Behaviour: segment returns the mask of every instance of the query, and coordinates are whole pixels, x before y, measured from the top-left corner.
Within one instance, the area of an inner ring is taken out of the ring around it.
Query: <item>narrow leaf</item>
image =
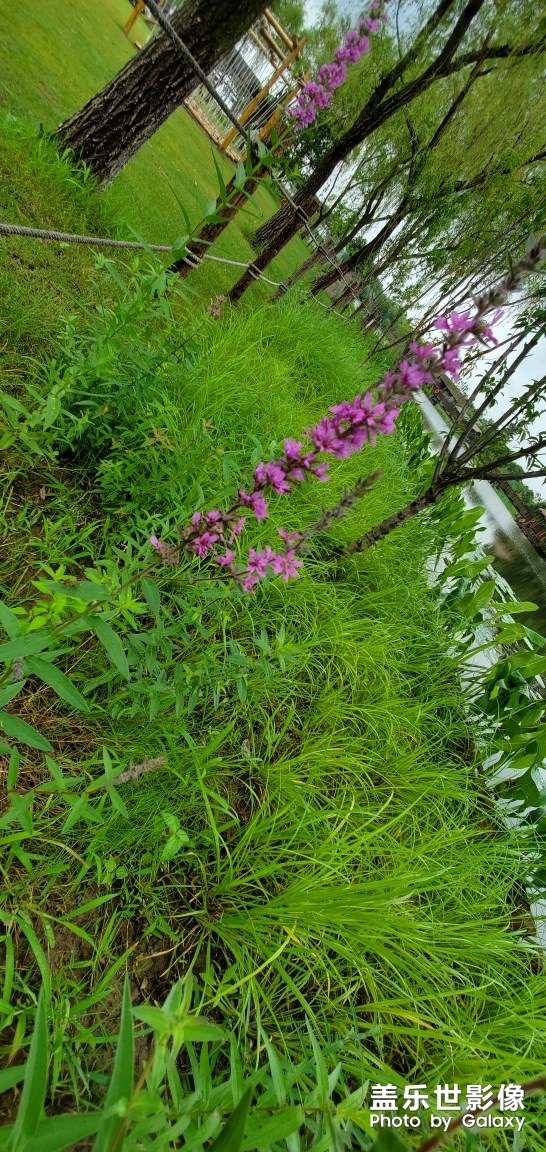
[[[30,672],[35,675],[55,691],[58,696],[73,707],[81,711],[89,712],[89,705],[67,676],[51,663],[38,657],[34,656],[27,659],[27,666]]]
[[[225,1040],[225,1033],[221,1028],[202,1017],[188,1017],[183,1021],[184,1037],[192,1042],[221,1041]]]
[[[157,585],[151,580],[147,578],[143,578],[141,582],[141,586],[144,597],[153,615],[157,618],[159,618],[160,612],[160,594]]]
[[[83,1139],[97,1132],[103,1117],[103,1112],[90,1112],[78,1114],[48,1117],[39,1124],[35,1134],[24,1146],[24,1152],[64,1152],[64,1150],[76,1148]]]
[[[24,1079],[26,1068],[26,1064],[22,1064],[0,1070],[0,1094],[6,1092]]]
[[[111,661],[123,677],[128,680],[130,679],[130,673],[126,655],[119,636],[106,622],[100,615],[90,616],[89,623],[106,651]]]
[[[48,1040],[45,990],[42,985],[37,1007],[35,1023],[26,1066],[25,1077],[18,1110],[9,1145],[10,1152],[18,1152],[35,1132],[41,1117],[47,1088],[48,1060]]]
[[[0,601],[0,625],[12,641],[21,634],[21,627],[19,619],[11,609],[2,601]]]
[[[240,1152],[244,1136],[244,1131],[250,1104],[252,1090],[250,1087],[244,1095],[222,1130],[210,1147],[209,1152]]]
[[[224,205],[227,201],[227,194],[226,187],[217,157],[214,150],[212,150],[212,156],[218,180],[220,191],[220,197]]]
[[[263,1148],[286,1139],[299,1130],[305,1119],[305,1115],[302,1108],[294,1106],[260,1121],[255,1118],[249,1121],[248,1133],[244,1138],[241,1145],[241,1152],[253,1152],[254,1149]]]
[[[105,1111],[111,1109],[122,1100],[129,1100],[133,1090],[134,1068],[134,1038],[130,991],[129,983],[126,976],[124,986],[120,1030],[113,1071],[104,1107]],[[120,1123],[120,1118],[115,1115],[104,1118],[93,1146],[93,1152],[106,1152],[110,1149],[113,1135]]]
[[[18,741],[35,749],[48,752],[52,752],[53,748],[49,741],[44,737],[32,726],[18,717],[13,716],[5,712],[0,712],[0,730],[6,735]]]
[[[111,595],[103,585],[97,584],[90,581],[83,581],[77,585],[65,585],[59,582],[53,581],[41,581],[41,584],[50,591],[61,593],[68,598],[77,599],[89,603],[96,601],[103,601],[111,599]]]
[[[51,637],[43,631],[37,631],[20,637],[0,645],[0,662],[8,662],[41,652],[50,646],[51,641]]]

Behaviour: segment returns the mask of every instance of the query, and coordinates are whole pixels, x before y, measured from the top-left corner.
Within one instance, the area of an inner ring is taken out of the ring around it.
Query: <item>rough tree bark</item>
[[[352,554],[363,551],[388,535],[397,527],[420,513],[436,501],[449,485],[443,484],[431,488],[408,504],[403,509],[387,518],[383,522],[372,529],[367,533],[347,546],[345,551]]]
[[[61,146],[72,151],[76,159],[85,162],[100,183],[108,183],[162,125],[196,86],[197,79],[191,65],[181,58],[169,36],[161,30],[113,79],[107,86],[57,129],[55,136]],[[209,72],[246,31],[263,9],[263,0],[219,0],[211,7],[209,0],[187,0],[171,19],[172,26],[205,72]]]
[[[230,198],[230,203],[226,204],[218,197],[216,208],[217,213],[221,216],[221,220],[203,225],[198,234],[187,244],[186,252],[194,260],[189,264],[186,259],[177,260],[170,267],[170,271],[176,272],[183,279],[187,278],[190,274],[201,261],[208,248],[222,233],[241,208],[247,205],[249,196],[255,191],[261,178],[267,170],[265,167],[256,172],[252,177],[245,182],[244,189],[234,195],[235,185],[235,175],[226,186],[226,196]]]

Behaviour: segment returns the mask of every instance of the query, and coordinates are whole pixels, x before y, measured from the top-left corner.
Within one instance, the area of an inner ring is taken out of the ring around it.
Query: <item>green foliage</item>
[[[476,623],[498,613],[501,630],[518,639],[475,559],[467,566],[476,517],[445,501],[436,521],[407,525],[372,552],[341,566],[324,559],[331,546],[361,534],[421,489],[430,465],[427,442],[409,408],[397,433],[352,461],[333,464],[329,503],[363,472],[381,469],[383,480],[324,543],[317,539],[298,582],[266,582],[251,600],[192,560],[175,570],[162,567],[146,542],[152,532],[170,540],[196,507],[227,506],[258,460],[277,454],[284,436],[298,436],[332,404],[372,385],[385,366],[381,359],[359,368],[367,346],[354,326],[298,300],[210,319],[200,298],[177,299],[160,266],[103,262],[102,275],[78,295],[76,312],[36,364],[16,360],[20,381],[6,389],[6,483],[2,506],[0,687],[6,796],[0,819],[3,949],[1,1089],[6,1095],[5,1144],[50,1152],[86,1141],[110,1152],[156,1147],[329,1150],[372,1147],[365,1093],[371,1081],[446,1080],[525,1080],[544,1069],[546,982],[529,928],[517,928],[533,830],[505,828],[480,777],[476,730],[460,680]],[[252,544],[274,539],[276,527],[298,528],[318,518],[325,489],[309,483],[289,499],[272,502],[270,522],[253,525]],[[494,687],[516,693],[517,738],[524,732],[525,686],[539,667],[534,656],[488,683],[479,734],[499,736]],[[441,602],[427,575],[428,556],[448,538],[449,523],[458,594]],[[537,1152],[541,1143],[529,1125],[528,1148]]]

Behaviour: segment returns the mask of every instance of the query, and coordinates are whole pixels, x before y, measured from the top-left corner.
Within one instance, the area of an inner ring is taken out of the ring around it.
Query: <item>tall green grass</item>
[[[193,1007],[228,1028],[244,1069],[260,1066],[266,1038],[284,1058],[307,1065],[313,1053],[306,1020],[323,1048],[341,1062],[345,1081],[518,1083],[543,1071],[546,986],[541,956],[522,921],[521,894],[531,833],[502,826],[484,786],[439,600],[428,579],[427,559],[442,543],[439,529],[411,521],[370,552],[343,563],[329,559],[332,546],[362,533],[414,494],[418,480],[408,467],[406,439],[400,431],[347,462],[334,464],[329,485],[303,485],[291,498],[272,499],[270,519],[249,531],[250,544],[273,543],[277,527],[306,527],[359,476],[380,469],[382,480],[325,540],[316,540],[298,581],[269,581],[248,598],[226,585],[189,585],[187,568],[179,574],[156,566],[162,604],[158,621],[135,583],[115,624],[131,661],[129,682],[119,675],[104,649],[88,635],[77,648],[67,645],[62,667],[89,703],[90,713],[76,712],[35,677],[9,707],[52,741],[52,756],[26,746],[1,760],[7,785],[0,817],[4,965],[1,998],[3,1062],[20,1064],[29,1046],[40,985],[49,997],[52,1040],[48,1108],[88,1107],[105,1096],[118,1029],[125,971],[135,1002],[162,1003],[176,978],[194,973]],[[172,537],[194,508],[228,501],[259,459],[276,455],[285,436],[300,436],[331,404],[372,386],[384,364],[359,368],[366,346],[353,326],[313,303],[290,299],[274,307],[256,301],[215,321],[206,314],[207,294],[173,301],[168,317],[152,299],[114,345],[104,339],[107,321],[126,298],[118,276],[144,283],[146,263],[113,266],[117,278],[104,282],[91,257],[73,250],[23,249],[17,241],[4,256],[4,391],[37,411],[57,374],[70,367],[72,385],[52,426],[33,430],[44,456],[16,436],[7,449],[0,515],[0,596],[12,609],[38,618],[52,606],[43,578],[133,577],[150,563],[150,533]],[[12,176],[8,207],[39,223],[47,206],[56,225],[118,228],[119,218],[44,144],[22,149],[25,131],[11,123],[3,133],[4,170]],[[99,783],[104,773],[162,758],[164,763],[113,790]],[[539,1107],[537,1134],[530,1125],[525,1138],[533,1152],[541,1147]],[[74,425],[93,390],[93,420]],[[494,1131],[488,1146],[505,1150],[507,1137]]]
[[[63,776],[91,789],[108,762],[125,767],[163,756],[166,764],[119,787],[122,811],[100,790],[81,817],[68,821],[66,802],[37,755],[22,758],[16,791],[49,782],[47,793],[35,793],[31,818],[5,827],[9,934],[16,964],[7,1000],[5,1054],[21,1051],[39,981],[50,982],[56,1043],[55,1090],[92,1100],[105,1080],[118,1015],[121,974],[127,966],[136,998],[162,999],[173,980],[192,967],[197,983],[195,1007],[231,1029],[242,1052],[258,1050],[262,1028],[287,1059],[300,1059],[306,1018],[323,1044],[343,1043],[339,1058],[348,1077],[423,1082],[482,1082],[523,1081],[543,1068],[546,984],[535,946],[511,925],[518,914],[526,835],[501,826],[485,793],[435,593],[426,579],[426,559],[435,545],[434,530],[412,521],[377,548],[342,567],[325,561],[318,543],[297,582],[270,581],[252,597],[237,598],[226,587],[213,601],[159,570],[170,651],[147,667],[140,690],[117,680],[100,649],[85,644],[69,675],[91,700],[91,716],[77,719],[42,686],[20,700],[24,715],[49,735]],[[258,457],[274,455],[285,435],[298,435],[331,404],[373,384],[374,369],[357,370],[364,349],[358,332],[314,303],[287,301],[214,320],[195,306],[189,347],[143,387],[137,382],[150,341],[142,328],[142,357],[129,344],[116,360],[116,380],[135,396],[104,413],[106,438],[98,416],[73,445],[63,442],[64,415],[49,436],[62,446],[62,465],[39,461],[31,489],[20,478],[25,461],[12,449],[13,485],[3,513],[7,548],[1,588],[9,603],[29,605],[40,574],[80,575],[87,565],[147,563],[146,536],[175,530],[201,498],[207,508],[228,496]],[[414,491],[402,437],[397,433],[347,463],[335,465],[329,485],[310,485],[272,503],[270,520],[252,529],[252,543],[274,539],[276,526],[305,526],[358,475],[380,468],[381,482],[331,535],[332,542],[361,533]],[[168,686],[152,719],[148,693],[174,665],[172,653],[197,692],[190,711],[177,708]],[[170,859],[164,848],[178,828],[182,834]],[[128,616],[125,640],[138,636]]]

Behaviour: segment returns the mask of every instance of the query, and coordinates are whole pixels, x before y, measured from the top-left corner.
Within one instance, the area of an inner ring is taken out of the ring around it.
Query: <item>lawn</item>
[[[128,40],[122,30],[131,8],[126,0],[103,0],[93,5],[82,4],[79,0],[66,0],[53,11],[47,4],[34,5],[31,12],[18,4],[0,14],[4,34],[0,39],[0,107],[38,129],[41,125],[46,132],[52,130],[104,86],[134,53],[132,41],[145,42],[149,30],[142,20],[137,21]],[[185,110],[179,109],[138,154],[114,183],[108,198],[117,220],[133,228],[150,243],[173,243],[186,229],[178,201],[182,201],[193,225],[199,221],[209,202],[219,193],[210,139]],[[229,228],[215,251],[238,260],[250,259],[253,251],[236,225]],[[273,266],[273,278],[283,278],[307,256],[309,250],[296,238]],[[279,205],[263,187],[255,196],[255,218],[247,214],[245,225],[252,229],[273,213]],[[234,165],[218,152],[225,178],[233,173]],[[219,278],[224,287],[237,278],[231,270]],[[153,190],[150,186],[150,171],[154,173]]]
[[[294,531],[314,523],[361,476],[379,470],[382,478],[345,518],[314,539],[297,580],[267,579],[251,595],[188,555],[177,567],[161,564],[149,537],[172,543],[196,509],[230,508],[258,462],[279,456],[285,436],[299,438],[333,404],[371,387],[386,364],[379,358],[360,367],[369,345],[354,324],[296,294],[271,307],[260,291],[216,320],[205,311],[209,298],[228,284],[228,272],[205,270],[179,289],[149,257],[98,263],[90,251],[20,240],[1,246],[4,487],[0,512],[0,710],[0,763],[6,784],[0,818],[4,886],[1,1105],[7,1122],[26,1101],[19,1068],[27,1059],[37,1079],[35,1116],[80,1113],[82,1144],[40,1129],[28,1148],[82,1147],[100,1127],[98,1149],[186,1148],[204,1151],[250,1083],[253,1101],[243,1147],[257,1150],[371,1148],[366,1085],[521,1083],[544,1072],[546,973],[521,912],[529,834],[505,826],[490,803],[453,655],[451,628],[429,574],[429,556],[445,544],[446,524],[410,521],[369,552],[340,561],[337,551],[414,496],[418,479],[410,466],[416,415],[406,411],[393,434],[348,461],[334,461],[328,485],[310,481],[271,501],[269,517],[246,526],[250,546],[274,545],[279,527]],[[102,84],[132,51],[119,29],[130,9],[119,0],[86,6],[72,2],[10,13],[10,51],[2,57],[2,212],[7,218],[112,234],[129,226],[158,241],[181,230],[171,185],[195,214],[215,190],[209,144],[183,111],[176,115],[101,197],[31,126],[51,127]],[[544,1117],[537,1104],[524,1133],[528,1150],[540,1152]],[[236,225],[218,245],[241,259],[251,250]],[[130,1003],[136,1010],[136,1091],[130,1067]],[[486,1147],[503,1151],[519,1145],[492,1129]],[[288,269],[304,253],[294,245],[278,269]],[[464,1134],[451,1148],[479,1150]],[[112,1071],[118,1032],[122,1054]]]

